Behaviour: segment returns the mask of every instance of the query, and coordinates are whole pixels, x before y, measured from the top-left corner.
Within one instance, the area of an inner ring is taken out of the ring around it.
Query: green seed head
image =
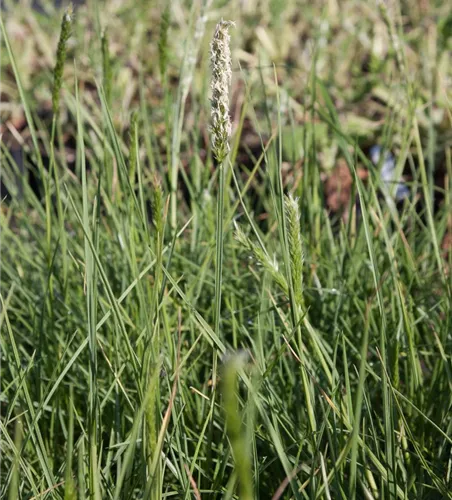
[[[302,246],[299,217],[299,207],[298,200],[289,195],[285,197],[285,214],[288,231],[288,243],[289,247],[290,263],[292,282],[296,302],[299,306],[303,306],[303,290],[302,283],[303,261],[304,260]]]
[[[60,90],[61,90],[64,65],[66,57],[66,50],[67,42],[71,34],[71,29],[73,18],[73,8],[71,3],[63,16],[61,27],[60,37],[57,50],[56,64],[54,70],[54,81],[52,95],[52,101],[53,113],[57,115],[59,108]]]
[[[152,217],[153,221],[156,231],[156,236],[161,240],[163,233],[164,225],[163,202],[163,193],[162,188],[160,182],[157,177],[154,177],[152,187],[152,196],[151,203]]]

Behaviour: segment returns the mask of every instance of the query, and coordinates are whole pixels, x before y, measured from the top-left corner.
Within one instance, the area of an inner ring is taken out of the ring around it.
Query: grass
[[[6,14],[1,21],[2,55],[1,366],[1,441],[0,498],[110,499],[149,498],[435,499],[452,497],[452,292],[451,267],[452,201],[450,15],[442,2],[391,2],[377,6],[355,1],[317,5],[301,2],[194,2],[191,6],[114,1],[107,13],[95,1],[75,8],[67,47],[57,47],[64,12],[43,1],[42,13],[5,0]],[[233,20],[230,153],[218,167],[210,142],[209,43],[220,18]],[[398,172],[409,178],[410,197],[397,205],[367,156],[373,143],[394,151]],[[337,179],[337,191],[348,190],[339,211],[333,211],[324,179]],[[349,179],[344,185],[336,167],[343,162]]]

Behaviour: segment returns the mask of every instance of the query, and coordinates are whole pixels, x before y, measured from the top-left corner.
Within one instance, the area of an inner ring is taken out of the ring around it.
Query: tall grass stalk
[[[289,298],[291,303],[293,322],[292,326],[297,333],[298,347],[298,351],[301,367],[301,373],[306,405],[311,432],[313,437],[317,430],[317,420],[315,414],[314,395],[312,382],[309,379],[307,368],[305,362],[304,345],[301,328],[301,321],[305,313],[302,308],[303,302],[302,280],[303,266],[303,259],[301,243],[300,226],[297,201],[290,197],[285,197],[285,206],[280,208],[283,212],[282,218],[284,222],[283,227],[285,246],[285,252],[287,252],[286,262],[289,287],[288,286]]]
[[[231,132],[231,123],[229,113],[229,92],[231,81],[231,64],[230,41],[228,30],[232,23],[221,20],[217,25],[210,46],[210,56],[212,73],[211,82],[211,139],[212,151],[217,163],[217,175],[218,183],[215,234],[215,288],[214,311],[214,334],[221,339],[220,328],[222,301],[223,257],[224,249],[224,211],[226,170],[227,166],[226,160],[230,149],[229,140]],[[216,397],[217,374],[218,352],[214,347],[212,365],[212,393],[210,405],[209,426],[208,436],[209,446],[213,439],[213,413]],[[207,460],[211,467],[211,453],[208,451]]]
[[[54,79],[52,93],[52,107],[53,113],[51,134],[50,141],[50,154],[49,183],[53,173],[55,186],[55,190],[57,206],[57,213],[59,224],[58,241],[61,241],[61,250],[64,256],[67,251],[67,236],[64,227],[64,215],[60,184],[59,171],[55,156],[55,145],[56,133],[58,125],[58,119],[60,111],[60,99],[64,67],[66,60],[67,44],[71,35],[73,19],[73,7],[71,3],[62,18],[60,34],[57,50],[55,67],[53,73]],[[64,296],[66,296],[67,290],[68,261],[65,257],[63,260],[63,288]],[[50,281],[50,299],[53,303],[53,277],[51,272]],[[48,238],[49,246],[51,243],[51,226],[48,226]]]
[[[212,151],[218,163],[218,190],[215,240],[216,244],[215,303],[215,333],[219,335],[220,330],[223,254],[224,235],[223,231],[224,215],[225,179],[226,159],[230,149],[229,140],[231,132],[231,123],[229,113],[229,90],[231,82],[231,61],[229,27],[233,24],[229,21],[221,21],[217,25],[211,44],[211,57],[212,75],[211,88],[212,92],[211,105],[211,115],[212,119],[211,130]]]

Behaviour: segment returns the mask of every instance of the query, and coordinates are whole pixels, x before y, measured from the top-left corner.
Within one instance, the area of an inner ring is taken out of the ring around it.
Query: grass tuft
[[[77,11],[59,11],[50,0],[39,1],[40,10],[30,10],[27,0],[5,0],[6,16],[0,18],[5,53],[2,59],[1,153],[0,398],[0,498],[93,499],[344,499],[452,499],[452,244],[452,121],[450,13],[445,2],[378,2],[377,9],[360,0],[317,2],[164,2],[158,5],[132,1],[110,2],[108,13],[96,2],[77,2]],[[377,166],[374,151],[385,152]]]

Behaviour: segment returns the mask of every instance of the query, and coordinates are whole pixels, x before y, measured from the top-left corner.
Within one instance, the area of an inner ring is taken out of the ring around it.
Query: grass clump
[[[173,7],[128,1],[112,3],[110,12],[101,13],[95,1],[77,8],[77,14],[57,12],[51,2],[42,2],[42,11],[23,15],[21,2],[6,2],[9,15],[0,20],[5,55],[2,59],[2,121],[1,294],[0,497],[32,499],[303,498],[450,498],[452,485],[451,347],[452,337],[451,227],[450,40],[445,5],[411,2],[370,9],[366,2],[347,1],[322,5],[292,2],[223,4],[207,1]],[[375,144],[394,155],[394,173],[381,179],[383,165],[373,166],[370,152]],[[394,197],[398,185],[406,186],[402,201]]]

